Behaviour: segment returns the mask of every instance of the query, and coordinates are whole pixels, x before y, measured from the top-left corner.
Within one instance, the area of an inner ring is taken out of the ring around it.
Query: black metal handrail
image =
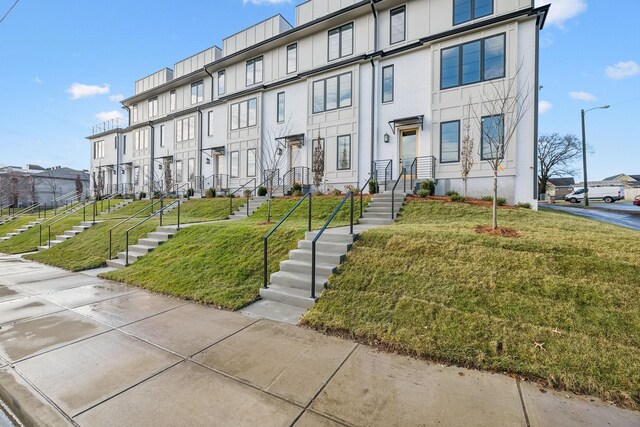
[[[141,213],[151,208],[151,214],[153,214],[153,208],[156,204],[160,204],[162,210],[163,198],[153,203],[153,198],[149,206],[148,206],[133,214],[127,218],[123,220],[109,229],[109,258],[107,259],[112,259],[112,231],[116,228],[135,217]]]
[[[403,177],[405,174],[405,169],[403,168],[401,172],[392,189],[391,198],[391,219],[394,220],[395,218],[395,191],[400,181]]]
[[[177,187],[176,188],[174,192],[176,196],[176,197],[180,197],[180,190],[184,188],[185,187],[187,187],[188,190],[190,187],[191,182],[186,182]]]
[[[286,220],[302,203],[305,199],[309,198],[308,217],[308,231],[311,231],[312,197],[312,192],[310,191],[304,195],[287,213],[263,238],[263,287],[268,289],[268,239]]]
[[[306,185],[310,185],[309,177],[309,173],[310,169],[305,166],[297,166],[292,168],[283,175],[282,180],[283,191],[283,195],[286,195],[287,191],[293,188],[293,184],[299,181],[295,178],[301,178],[299,179],[302,188]]]
[[[178,213],[177,218],[177,230],[180,230],[180,207],[181,201],[177,200],[150,215],[135,225],[126,230],[125,237],[126,248],[125,257],[125,266],[129,266],[129,234],[132,230],[136,228],[155,216],[160,215],[160,226],[162,226],[162,215],[164,211],[176,204],[177,204]]]
[[[316,268],[316,246],[317,242],[327,228],[347,201],[347,199],[350,199],[350,235],[353,235],[354,200],[354,194],[351,190],[345,196],[338,206],[334,210],[323,226],[315,236],[312,241],[312,260],[311,283],[311,298],[315,300],[316,299],[315,290],[316,274],[315,276]]]
[[[72,215],[76,213],[81,209],[83,210],[83,221],[87,220],[86,219],[86,212],[85,210],[88,205],[91,205],[93,209],[93,224],[95,224],[96,204],[97,200],[93,200],[84,203],[82,207],[77,209],[72,208],[51,218],[47,224],[48,232],[48,248],[52,247],[51,246],[51,226],[56,224]],[[39,246],[42,246],[42,227],[45,223],[39,223]]]
[[[257,187],[255,186],[256,180],[256,178],[253,178],[237,189],[232,193],[229,194],[229,215],[233,215],[233,199],[236,193],[245,188],[251,183],[253,182],[254,184],[254,188],[253,190],[249,192],[249,196],[247,198],[248,200],[251,193],[256,190]],[[248,202],[247,204],[247,213],[248,211]]]
[[[384,186],[384,190],[386,191],[388,182],[392,180],[393,176],[393,160],[389,159],[385,159],[381,160],[376,160],[372,162],[372,176],[376,183],[382,182]],[[382,177],[380,172],[382,171]]]
[[[372,180],[372,176],[369,176],[368,180],[366,181],[364,185],[360,190],[359,195],[360,201],[360,205],[359,210],[360,208],[360,214],[359,218],[363,218],[363,193],[366,188]],[[377,188],[377,183],[378,182],[374,181],[376,186]]]

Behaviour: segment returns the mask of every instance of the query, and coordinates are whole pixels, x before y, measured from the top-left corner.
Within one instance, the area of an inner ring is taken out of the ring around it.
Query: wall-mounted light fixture
[[[123,169],[121,172],[122,176],[123,175],[125,174],[125,170]]]
[[[162,170],[163,169],[163,165],[161,164],[159,164],[158,167],[159,170]]]
[[[384,141],[385,143],[389,143],[390,142],[390,138],[389,134],[385,133],[384,136]]]
[[[280,148],[277,148],[277,155],[280,156],[284,153],[283,152],[282,148],[278,147]]]
[[[117,172],[114,168],[112,171],[114,176],[115,174],[116,176]]]
[[[211,162],[210,158],[207,157],[205,161],[208,166]]]

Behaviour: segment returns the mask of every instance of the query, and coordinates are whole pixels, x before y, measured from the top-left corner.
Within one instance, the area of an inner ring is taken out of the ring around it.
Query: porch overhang
[[[303,134],[298,134],[294,135],[290,135],[282,137],[276,138],[275,139],[278,143],[282,143],[286,145],[287,144],[291,146],[297,146],[301,147],[304,146],[305,140],[305,135]]]
[[[199,151],[203,152],[210,157],[217,156],[215,155],[224,156],[226,152],[226,150],[225,146],[215,146],[217,147],[204,148]]]
[[[419,125],[422,131],[423,129],[424,115],[417,115],[413,116],[395,119],[388,122],[389,125],[394,136],[398,127],[413,125]]]

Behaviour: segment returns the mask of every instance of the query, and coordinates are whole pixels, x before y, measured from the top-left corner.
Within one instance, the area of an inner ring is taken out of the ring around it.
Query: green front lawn
[[[40,243],[40,225],[36,226],[10,239],[0,243],[0,253],[15,254],[36,251],[37,247]],[[55,240],[56,236],[64,233],[64,231],[69,230],[83,221],[81,210],[62,219],[54,224],[55,220],[42,223],[42,246],[47,244],[49,229],[48,225],[51,224],[51,240]]]
[[[193,223],[222,220],[228,218],[230,205],[229,198],[218,197],[209,199],[191,199],[181,204],[180,209],[180,223]],[[163,223],[166,219],[167,224],[177,224],[177,208],[175,208],[164,216]],[[247,203],[245,198],[234,198],[232,200],[233,212]],[[167,200],[165,205],[174,201],[172,200]]]
[[[0,237],[4,237],[7,233],[11,233],[16,229],[20,228],[29,223],[34,221],[38,218],[36,214],[35,216],[30,215],[26,215],[17,218],[8,222],[4,224],[0,225]]]
[[[519,238],[496,237],[475,233],[475,226],[490,224],[490,208],[432,201],[411,201],[406,206],[398,224],[371,230],[363,234],[319,301],[303,318],[303,323],[317,329],[334,332],[402,352],[455,364],[497,371],[504,371],[539,380],[547,385],[594,395],[636,408],[640,406],[640,254],[638,248],[640,233],[560,213],[531,211],[522,209],[500,209],[499,214],[500,225],[515,228],[522,234]]]

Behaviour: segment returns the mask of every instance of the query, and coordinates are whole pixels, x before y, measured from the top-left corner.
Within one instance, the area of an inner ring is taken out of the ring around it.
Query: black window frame
[[[451,120],[453,121],[440,122],[440,164],[451,164],[460,162],[461,137],[460,131],[461,133],[461,124],[460,120]],[[443,150],[442,152],[443,144],[443,137],[442,139],[443,131],[443,126],[454,123],[458,124],[457,125],[457,133],[458,137],[457,144],[457,160],[445,161],[443,159]]]
[[[506,68],[507,44],[506,33],[501,33],[471,41],[445,48],[440,50],[440,90],[446,90],[458,87],[466,86],[494,80],[501,79],[506,77]],[[497,37],[502,37],[503,41],[502,70],[502,75],[490,78],[485,78],[485,41]],[[462,83],[463,75],[463,46],[469,45],[480,42],[480,80],[468,83]],[[458,80],[456,85],[443,87],[443,56],[446,51],[449,51],[453,49],[458,49]]]
[[[262,55],[246,61],[245,66],[245,78],[246,88],[263,82],[264,74],[264,58]],[[247,78],[249,64],[253,65],[253,81],[250,85]],[[260,80],[257,80],[256,75],[257,77],[256,70],[256,62],[260,62],[262,67],[261,70]]]
[[[312,107],[312,114],[317,114],[337,110],[344,108],[349,108],[353,106],[353,72],[346,72],[312,82],[312,95],[311,99]],[[334,78],[338,79],[337,80],[337,104],[336,108],[327,109],[327,81]],[[350,98],[349,105],[340,106],[340,102],[341,84],[340,86],[341,77],[346,75],[350,75],[350,91],[351,95]],[[314,103],[315,97],[315,84],[319,82],[323,82],[323,109],[316,112]]]
[[[211,137],[212,135],[213,137],[213,111],[209,111],[207,115],[207,136]]]
[[[126,135],[123,135],[123,144],[122,146],[123,150],[122,150],[124,155],[125,153],[126,155]]]
[[[389,18],[389,30],[390,28],[389,37],[389,41],[390,45],[392,45],[406,41],[407,37],[406,36],[406,22],[407,24],[406,15],[406,5],[403,5],[396,8],[390,10]],[[392,26],[392,22],[394,15],[398,14],[403,12],[403,36],[401,40],[393,41],[392,37],[393,35],[392,31],[393,27]]]
[[[134,104],[131,108],[131,112],[132,118],[131,118],[133,123],[137,123],[138,121],[139,116],[138,115],[138,104]]]
[[[385,104],[389,103],[393,103],[395,98],[395,72],[394,65],[390,65],[382,67],[382,76],[381,80],[382,86],[382,103]],[[385,99],[385,70],[389,70],[387,69],[391,69],[391,99]]]
[[[257,174],[257,149],[255,148],[250,148],[252,149],[247,149],[246,162],[246,176],[249,177],[255,177]],[[250,174],[249,165],[249,152],[253,152],[254,160],[253,170],[253,174]]]
[[[157,96],[153,97],[148,99],[148,114],[149,118],[155,117],[159,115],[159,101]],[[153,105],[153,110],[154,114],[152,114],[152,107]]]
[[[204,102],[204,80],[200,80],[191,84],[191,105],[195,105]],[[199,95],[200,90],[199,87],[201,87],[201,95]],[[195,96],[194,93],[194,87],[196,90]],[[195,103],[194,100],[194,95],[195,97]]]
[[[159,146],[162,147],[160,148],[165,147],[165,125],[160,125],[159,132],[160,133],[159,138]]]
[[[339,59],[347,57],[353,55],[354,51],[355,33],[355,26],[353,20],[352,22],[330,29],[327,34],[327,54],[328,62],[335,61]],[[342,51],[342,42],[343,32],[346,31],[347,27],[350,27],[352,36],[351,45],[351,53],[345,55]],[[332,34],[331,33],[337,31],[339,36],[338,39],[338,56],[332,59],[330,56],[330,43],[329,41]]]
[[[495,160],[495,157],[485,157],[484,146],[485,146],[484,141],[485,132],[484,131],[484,123],[485,119],[488,119],[494,117],[501,117],[502,133],[503,134],[502,139],[503,146],[499,148],[501,156],[499,157],[503,160],[505,156],[504,137],[504,114],[494,114],[492,115],[481,116],[481,135],[480,139],[481,161]]]
[[[286,74],[292,74],[297,72],[298,70],[298,54],[297,43],[293,43],[293,44],[288,45],[286,49]],[[289,53],[291,50],[295,50],[295,63],[293,71],[289,69]]]
[[[170,97],[170,111],[175,111],[177,108],[177,95],[176,90],[171,90],[169,95]]]
[[[453,0],[453,6],[452,11],[453,9],[452,20],[452,25],[455,26],[491,15],[495,12],[495,0],[491,0],[491,11],[487,14],[475,16],[475,4],[476,0],[469,0],[469,9],[470,7],[469,14],[470,18],[456,23],[456,3],[460,0]]]
[[[228,110],[229,111],[229,115],[230,131],[236,131],[241,129],[245,129],[257,126],[258,122],[258,108],[257,97],[252,98],[241,101],[231,104]],[[243,108],[246,108],[247,116],[247,126],[240,126]],[[252,123],[250,119],[250,107],[251,102],[255,104],[255,122]],[[234,128],[233,113],[233,108],[237,105],[238,111],[238,115],[236,125]]]
[[[240,153],[237,149],[236,151],[231,151],[229,154],[229,177],[232,178],[239,178],[240,172]],[[236,175],[233,174],[233,160],[234,154],[237,155],[237,168]]]
[[[286,97],[284,91],[277,93],[277,109],[276,107],[277,113],[277,123],[281,123],[285,121],[286,101]],[[281,104],[280,102],[282,96],[282,112],[281,109]]]
[[[226,70],[219,70],[217,74],[217,79],[218,77],[217,84],[218,96],[224,95],[226,92]],[[221,78],[222,76],[222,84],[221,86]],[[221,92],[221,89],[220,91],[222,85],[222,90]]]
[[[350,134],[346,135],[338,135],[336,139],[336,152],[337,156],[336,161],[336,170],[341,171],[348,170],[352,170],[352,139]],[[345,168],[341,167],[340,162],[341,159],[340,154],[340,138],[348,138],[348,142],[349,146],[348,152],[349,166]]]

